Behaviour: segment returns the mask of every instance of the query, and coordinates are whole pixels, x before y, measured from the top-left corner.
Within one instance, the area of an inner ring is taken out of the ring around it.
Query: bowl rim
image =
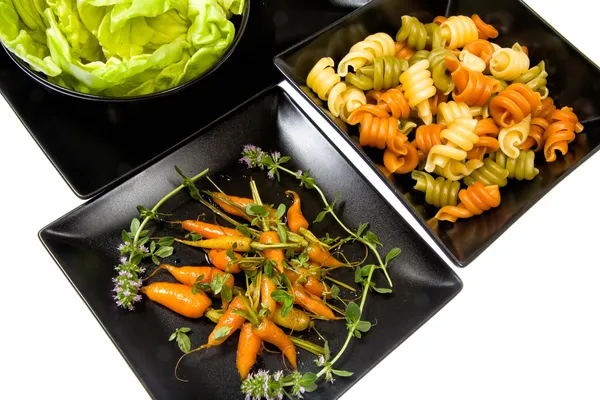
[[[122,102],[130,102],[142,100],[154,99],[174,93],[189,87],[216,71],[232,54],[237,47],[246,29],[250,15],[250,4],[252,0],[245,0],[244,10],[241,14],[242,19],[239,28],[235,33],[234,40],[224,54],[209,68],[197,76],[182,84],[158,92],[141,95],[125,97],[115,97],[100,95],[96,95],[80,92],[60,86],[47,80],[42,73],[34,71],[22,60],[14,54],[0,41],[3,48],[14,63],[28,76],[49,90],[56,92],[75,98],[94,101],[119,103]]]

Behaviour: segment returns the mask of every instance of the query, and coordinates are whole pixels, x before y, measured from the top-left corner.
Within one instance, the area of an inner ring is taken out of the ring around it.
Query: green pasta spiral
[[[409,60],[409,65],[411,66],[415,64],[420,61],[427,59],[430,53],[430,51],[426,50],[418,50],[413,54]]]
[[[391,56],[382,56],[380,57],[375,57],[372,64],[363,67],[358,70],[356,74],[349,73],[346,77],[345,81],[363,90],[368,90],[372,89],[379,90],[389,89],[398,86],[400,75],[408,68],[409,64],[407,60],[401,59]]]
[[[449,94],[454,88],[454,83],[447,68],[445,58],[448,56],[456,59],[456,56],[448,50],[442,47],[440,47],[430,51],[428,58],[429,64],[429,69],[431,73],[434,84],[437,88],[445,94]]]
[[[401,17],[401,27],[396,35],[396,42],[405,42],[411,49],[422,50],[427,46],[427,42],[428,34],[425,25],[419,21],[416,17],[405,15]]]
[[[460,182],[447,180],[442,177],[439,177],[435,179],[429,174],[423,171],[413,170],[411,174],[412,179],[416,179],[415,189],[425,193],[425,201],[430,204],[438,208],[445,206],[456,206],[458,203],[458,193],[460,189]]]
[[[474,171],[468,176],[464,178],[464,183],[469,186],[478,181],[486,186],[493,185],[497,185],[501,188],[507,184],[508,171],[490,158],[486,158],[483,162],[483,166]]]
[[[496,163],[508,171],[508,177],[516,179],[520,181],[523,180],[532,180],[538,175],[539,171],[534,165],[535,159],[535,153],[530,150],[521,150],[517,158],[513,159],[507,156],[501,151],[494,152],[490,156]]]
[[[442,31],[439,25],[435,23],[424,24],[427,32],[427,48],[434,49],[444,47],[445,42],[442,35]]]
[[[514,83],[520,83],[524,84],[533,90],[540,93],[542,99],[546,98],[549,94],[549,91],[547,87],[547,79],[548,74],[545,69],[545,62],[541,61],[538,65],[531,68],[514,81]]]

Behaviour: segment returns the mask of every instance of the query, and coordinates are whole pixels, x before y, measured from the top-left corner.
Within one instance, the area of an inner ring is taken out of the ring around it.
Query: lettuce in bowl
[[[235,36],[235,27],[230,18],[234,15],[241,15],[245,8],[245,0],[0,0],[0,40],[9,51],[22,60],[33,70],[44,74],[51,83],[82,93],[112,97],[125,97],[152,94],[176,87],[198,76],[218,62],[232,44]]]

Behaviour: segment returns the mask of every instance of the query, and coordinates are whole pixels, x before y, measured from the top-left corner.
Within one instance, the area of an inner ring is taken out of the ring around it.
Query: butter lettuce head
[[[33,70],[44,73],[51,82],[84,93],[121,97],[148,94],[172,88],[197,76],[215,64],[233,43],[235,28],[229,17],[243,13],[245,0],[0,0],[0,39],[8,50],[27,63]]]

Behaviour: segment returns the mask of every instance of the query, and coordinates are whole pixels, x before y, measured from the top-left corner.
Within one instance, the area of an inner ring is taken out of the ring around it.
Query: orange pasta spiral
[[[439,90],[438,90],[435,95],[428,100],[430,105],[430,107],[432,114],[436,115],[438,112],[438,105],[441,103],[447,102],[449,96],[445,94]]]
[[[406,98],[400,89],[400,85],[398,87],[390,89],[384,92],[378,97],[377,102],[377,106],[381,108],[385,111],[390,113],[392,117],[399,119],[407,119],[410,115],[411,110],[408,102]]]
[[[367,103],[370,104],[377,104],[378,101],[381,96],[384,92],[385,91],[370,89],[366,94]]]
[[[495,51],[494,45],[487,40],[479,39],[465,46],[464,49],[470,53],[480,58],[488,65],[492,58],[492,56]]]
[[[520,147],[521,150],[531,150],[535,152],[538,152],[542,150],[544,146],[544,133],[550,124],[548,120],[544,118],[536,117],[531,120],[530,129],[528,136],[524,143]]]
[[[395,45],[395,57],[397,58],[409,60],[415,52],[415,50],[407,46],[405,42],[396,42]]]
[[[498,37],[498,32],[493,26],[486,23],[476,14],[472,14],[472,19],[476,26],[479,34],[479,38],[482,39],[494,38]]]
[[[440,25],[448,19],[444,16],[439,15],[441,16],[437,16],[433,19],[433,23]]]
[[[347,121],[351,126],[360,123],[360,132],[359,141],[361,146],[368,146],[383,149],[389,145],[394,146],[394,140],[398,129],[398,120],[392,117],[383,109],[374,105],[368,104],[359,107],[350,114]]]
[[[523,84],[519,83],[513,83],[490,100],[489,110],[492,117],[499,126],[505,128],[520,122],[529,115],[536,113],[541,105],[541,97],[539,93],[535,92],[530,88]]]
[[[562,109],[553,111],[551,118],[551,123],[544,133],[544,155],[547,162],[552,162],[556,160],[556,152],[558,151],[564,156],[568,150],[568,146],[575,138],[575,133],[579,133],[583,130],[583,126],[579,122],[578,118],[571,107],[563,107]]]
[[[499,82],[484,75],[480,72],[473,71],[465,67],[456,59],[450,57],[446,57],[446,65],[451,74],[455,87],[452,93],[454,101],[459,102],[463,102],[470,106],[481,106],[485,105],[493,93],[498,90]]]
[[[460,202],[458,206],[446,206],[441,208],[435,216],[436,219],[454,222],[459,218],[469,218],[475,215],[479,215],[486,211],[499,206],[501,201],[499,187],[496,185],[484,186],[481,182],[477,181],[467,188],[460,191],[459,196]]]
[[[432,124],[430,125],[422,125],[417,128],[414,141],[413,142],[418,151],[418,155],[420,160],[425,160],[429,152],[433,146],[442,144],[440,137],[442,130],[446,128],[444,125],[438,124]]]
[[[384,167],[395,174],[405,174],[414,170],[418,164],[419,159],[416,147],[400,132],[397,133],[399,134],[396,138],[396,147],[392,148],[391,147],[386,149],[383,156]],[[399,144],[401,136],[402,135],[404,141],[400,144]]]
[[[549,120],[553,112],[556,108],[556,107],[552,98],[551,97],[547,97],[542,100],[541,101],[541,106],[536,113],[533,114],[533,117],[537,117]]]
[[[475,143],[474,148],[467,152],[467,159],[474,159],[483,160],[485,154],[493,153],[499,149],[499,141],[496,139],[500,130],[492,118],[486,118],[478,121],[474,131],[479,137],[479,142]]]

